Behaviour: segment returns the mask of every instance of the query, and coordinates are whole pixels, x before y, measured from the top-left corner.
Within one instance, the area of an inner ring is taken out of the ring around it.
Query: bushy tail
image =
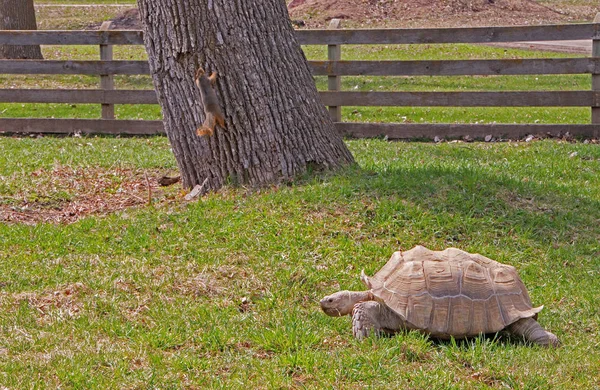
[[[196,130],[196,134],[199,136],[212,136],[214,132],[214,129],[217,124],[222,127],[225,127],[224,117],[218,114],[208,113],[204,122],[203,125]]]

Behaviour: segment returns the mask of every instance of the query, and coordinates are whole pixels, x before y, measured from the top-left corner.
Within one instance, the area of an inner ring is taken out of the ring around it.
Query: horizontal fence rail
[[[99,134],[105,134],[148,135],[164,134],[164,130],[162,121],[152,120],[127,120],[105,119],[65,119],[43,118],[4,118],[0,120],[0,132],[35,133],[68,134],[82,133]]]
[[[64,89],[60,90],[38,89],[0,89],[0,102],[5,103],[62,103],[85,104],[159,104],[154,90],[108,90]]]
[[[100,74],[121,75],[146,75],[150,73],[148,61],[87,61],[83,60],[79,61],[41,60],[0,60],[0,74],[48,74],[71,75],[77,74],[82,75],[96,75]]]
[[[314,75],[347,75],[358,76],[362,75],[385,76],[430,76],[485,75],[523,75],[546,74],[585,74],[600,73],[600,58],[554,58],[550,59],[516,59],[494,60],[474,60],[400,61],[309,61]]]
[[[465,60],[411,61],[308,61],[314,75],[361,76],[365,75],[380,76],[428,76],[473,75],[523,75],[546,74],[589,74],[600,73],[600,58],[554,58],[550,59]],[[4,61],[0,60],[0,74],[69,74],[92,75],[102,74],[119,75],[150,75],[148,61],[126,61],[122,60],[100,61],[19,60]]]
[[[592,104],[598,104],[600,97],[600,92],[596,93],[589,91],[560,91],[528,92],[331,92],[321,92],[322,101],[326,105],[369,106],[405,106],[428,107],[540,107],[588,107]]]
[[[523,124],[519,125],[505,124],[432,124],[378,123],[361,123],[339,122],[335,124],[337,130],[344,136],[358,138],[369,138],[385,136],[389,140],[414,139],[430,139],[436,136],[442,138],[458,138],[467,135],[473,138],[483,138],[489,135],[499,138],[516,139],[532,134],[547,135],[553,137],[559,137],[568,133],[574,136],[591,137],[597,138],[600,134],[600,125],[534,124]],[[151,120],[74,119],[24,118],[6,118],[0,120],[0,131],[28,133],[70,134],[81,133],[98,134],[151,135],[164,134],[163,121]]]
[[[385,136],[390,139],[398,139],[471,136],[476,137],[488,136],[516,138],[532,134],[560,135],[567,133],[588,137],[599,137],[600,130],[600,23],[542,26],[404,29],[348,30],[338,29],[339,22],[332,22],[331,28],[326,30],[300,30],[296,32],[299,42],[304,45],[328,45],[329,61],[308,61],[314,76],[328,76],[329,90],[320,93],[323,104],[328,106],[337,128],[344,135],[359,137]],[[0,74],[63,75],[88,75],[101,76],[101,89],[0,89],[0,103],[47,103],[102,104],[102,119],[0,118],[0,132],[16,132],[138,134],[142,135],[164,133],[162,121],[130,120],[114,120],[114,104],[158,104],[154,90],[115,90],[112,80],[113,75],[150,75],[148,61],[133,61],[113,60],[112,45],[143,45],[142,31],[128,31],[110,30],[107,22],[97,31],[0,31],[0,45],[99,45],[101,54],[101,61],[47,60],[0,60]],[[501,124],[343,123],[341,119],[341,106],[490,107],[592,107],[592,123],[575,125]],[[593,40],[592,57],[471,60],[341,61],[341,45],[378,44],[430,44],[465,43],[469,44],[580,39]],[[341,91],[341,76],[445,76],[552,75],[557,74],[590,74],[593,81],[591,90],[579,91],[411,92],[367,92]]]
[[[507,92],[336,92],[324,91],[319,93],[324,105],[331,106],[349,105],[354,106],[405,106],[438,107],[590,107],[590,101],[600,102],[600,92],[584,91]],[[33,89],[0,89],[0,102],[7,103],[66,103],[89,104],[158,104],[155,92],[151,90],[85,90],[81,89],[61,90]]]
[[[0,44],[5,45],[98,45],[102,44],[113,45],[139,45],[144,44],[142,31],[126,30],[96,31],[80,31],[62,30],[30,31],[26,30],[18,31],[0,31]]]
[[[560,137],[568,133],[574,136],[589,137],[597,138],[600,134],[600,125],[532,124],[522,124],[518,125],[508,124],[425,124],[371,123],[349,123],[336,123],[336,127],[340,133],[346,136],[358,138],[370,138],[384,136],[388,139],[394,140],[403,139],[430,139],[436,136],[440,138],[459,138],[467,135],[475,139],[482,139],[488,136],[506,139],[520,139],[532,134],[543,135],[553,137]]]
[[[538,26],[483,27],[461,28],[388,29],[317,30],[297,30],[296,35],[300,44],[306,45],[380,44],[430,44],[453,43],[493,43],[535,41],[572,40],[592,39],[600,34],[600,30],[595,23],[582,24]],[[3,31],[0,35],[0,44],[13,45],[96,45],[104,44],[119,45],[137,45],[144,44],[142,31],[125,30],[97,31],[49,31]]]
[[[536,41],[575,40],[590,39],[594,36],[598,37],[599,31],[597,24],[590,24],[557,25],[547,26],[522,26],[498,27],[448,28],[405,29],[341,30],[298,30],[298,39],[302,45],[343,44],[432,44],[455,43],[494,43]]]

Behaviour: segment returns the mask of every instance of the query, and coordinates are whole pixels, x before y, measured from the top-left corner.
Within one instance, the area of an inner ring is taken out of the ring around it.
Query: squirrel
[[[219,105],[218,99],[214,89],[214,86],[216,82],[217,73],[213,72],[209,77],[206,77],[204,69],[198,68],[195,75],[195,82],[200,90],[201,98],[206,118],[202,126],[195,131],[198,136],[212,136],[216,125],[223,127],[225,127],[224,116]]]

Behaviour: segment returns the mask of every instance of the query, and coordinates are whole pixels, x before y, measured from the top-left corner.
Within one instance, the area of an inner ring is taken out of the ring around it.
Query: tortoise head
[[[335,293],[327,296],[320,300],[320,304],[321,308],[327,315],[335,317],[340,316],[348,315],[352,312],[354,305],[356,302],[352,300],[352,295],[350,291],[344,290]]]
[[[327,315],[335,317],[347,315],[351,315],[355,304],[367,300],[372,300],[373,298],[372,294],[367,291],[353,291],[343,290],[327,296],[320,300],[320,304],[321,308]]]

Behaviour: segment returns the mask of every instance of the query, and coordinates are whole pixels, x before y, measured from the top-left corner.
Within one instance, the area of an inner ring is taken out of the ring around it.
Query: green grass
[[[596,145],[549,142],[485,144],[388,143],[378,140],[348,141],[359,166],[318,178],[307,177],[287,186],[256,191],[228,188],[192,203],[156,201],[154,205],[123,211],[104,217],[91,216],[69,225],[0,225],[0,384],[9,388],[345,388],[481,389],[485,388],[582,389],[597,388],[600,369],[599,260],[600,152]],[[511,264],[518,269],[536,305],[546,305],[538,320],[563,340],[562,348],[550,351],[515,340],[476,339],[466,342],[436,342],[412,332],[385,339],[353,340],[348,318],[333,319],[319,312],[317,299],[341,288],[360,289],[359,270],[372,274],[399,248],[408,249],[418,243],[437,250],[451,245]],[[81,168],[175,169],[166,138],[46,138],[0,138],[0,201],[18,203],[13,190],[37,192],[32,173],[59,165]],[[47,197],[65,199],[59,189],[49,190]]]
[[[90,2],[76,1],[47,0],[43,2],[36,0],[36,17],[38,29],[49,30],[68,30],[87,29],[91,26],[116,17],[128,8],[122,5],[132,5],[129,8],[135,7],[135,2],[110,0],[103,0]],[[97,6],[89,7],[70,7],[66,5],[76,5],[78,4],[82,5],[91,4],[97,4]],[[65,5],[64,7],[59,5]]]

